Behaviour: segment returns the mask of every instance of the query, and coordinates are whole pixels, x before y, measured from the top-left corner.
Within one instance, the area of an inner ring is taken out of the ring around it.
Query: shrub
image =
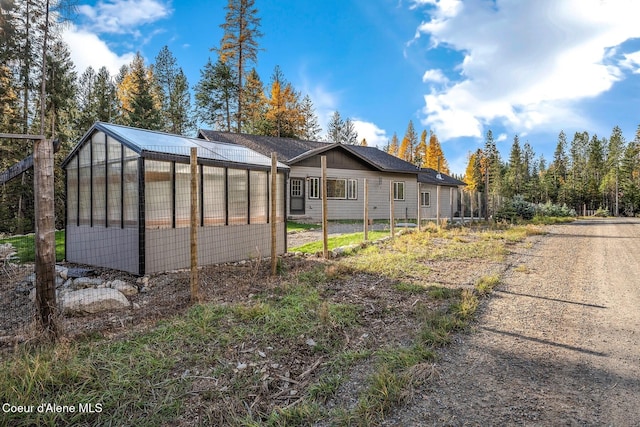
[[[610,215],[610,214],[607,208],[605,208],[599,207],[594,214],[594,216],[599,217],[609,217]]]
[[[496,213],[494,218],[498,221],[506,221],[513,222],[518,219],[529,220],[533,219],[535,213],[535,209],[533,204],[523,199],[523,196],[517,195],[512,199],[506,200],[499,210]]]
[[[546,217],[573,217],[577,216],[576,210],[568,208],[566,204],[561,205],[553,204],[550,202],[548,202],[543,204],[541,203],[535,206],[536,215]]]

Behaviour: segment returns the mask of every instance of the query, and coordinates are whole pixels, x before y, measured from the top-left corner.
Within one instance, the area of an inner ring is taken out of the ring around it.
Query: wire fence
[[[216,299],[222,287],[238,286],[239,276],[248,281],[265,280],[275,265],[276,257],[287,251],[286,219],[292,212],[292,197],[303,192],[308,204],[315,203],[323,185],[335,196],[340,193],[340,180],[327,181],[311,179],[301,179],[304,192],[292,184],[287,167],[269,158],[232,147],[193,151],[185,147],[148,145],[142,150],[136,150],[99,133],[71,153],[64,165],[66,197],[64,229],[56,232],[55,302],[61,333],[67,335],[81,334],[106,328],[134,325],[151,318],[170,315],[197,300]],[[375,217],[367,212],[382,211],[391,226],[411,222],[422,225],[426,220],[481,219],[484,197],[447,188],[442,190],[406,183],[387,177],[385,181],[377,179],[371,189],[367,180],[345,179],[344,198],[323,196],[327,206],[324,218],[345,215],[363,220],[365,225]],[[32,235],[0,239],[0,348],[30,339],[37,331],[36,282],[34,271],[34,239]],[[340,205],[343,200],[351,203],[355,210],[345,213]]]

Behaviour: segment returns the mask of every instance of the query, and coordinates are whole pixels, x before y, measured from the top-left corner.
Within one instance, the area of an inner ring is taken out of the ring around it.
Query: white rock
[[[83,289],[66,293],[62,296],[61,300],[62,312],[70,314],[90,314],[105,311],[117,310],[131,307],[130,303],[124,295],[119,290],[108,288],[102,288],[100,289]]]
[[[110,288],[115,289],[119,291],[128,297],[135,295],[139,292],[137,287],[118,279],[116,279],[110,283]]]
[[[306,344],[311,347],[315,347],[316,346],[316,342],[312,339],[310,338],[306,340]]]
[[[73,280],[73,284],[72,286],[75,290],[79,290],[94,287],[100,286],[104,281],[100,278],[79,277]]]

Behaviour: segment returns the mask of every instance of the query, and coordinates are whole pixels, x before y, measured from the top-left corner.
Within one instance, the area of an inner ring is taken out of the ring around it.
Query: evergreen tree
[[[223,33],[219,48],[212,49],[218,52],[220,61],[229,66],[233,71],[236,81],[234,98],[237,104],[235,111],[235,121],[237,132],[241,132],[245,118],[243,110],[244,97],[243,90],[244,86],[243,82],[248,70],[248,65],[257,62],[258,45],[257,40],[263,34],[259,31],[260,21],[254,0],[228,0],[225,22],[221,26]]]
[[[118,88],[118,96],[123,107],[125,125],[146,129],[155,130],[161,130],[164,126],[159,96],[156,89],[157,85],[152,70],[144,65],[144,60],[138,51],[129,68],[129,72],[124,77]]]
[[[161,105],[165,131],[175,134],[184,134],[194,126],[191,116],[191,101],[187,79],[182,69],[177,65],[177,61],[166,44],[160,51],[156,57],[153,69],[156,83]]]
[[[242,109],[245,113],[245,120],[243,123],[242,132],[250,134],[266,134],[265,127],[266,99],[264,93],[263,83],[254,67],[246,77],[245,83]]]
[[[503,189],[503,195],[510,198],[514,197],[516,195],[522,195],[524,173],[523,162],[523,158],[518,136],[516,134],[511,148],[506,178]]]
[[[600,185],[603,177],[604,163],[604,149],[603,140],[599,139],[594,133],[589,144],[587,156],[586,171],[586,191],[584,198],[590,209],[596,209],[602,206],[604,201],[601,196]]]
[[[358,145],[358,135],[353,122],[350,118],[346,118],[342,131],[341,139],[341,143],[352,145]]]
[[[620,189],[621,195],[620,206],[623,213],[628,216],[633,216],[640,212],[640,125],[636,132],[634,140],[629,143],[626,148],[621,162],[620,171]]]
[[[601,185],[603,191],[606,192],[608,199],[608,204],[611,208],[610,211],[614,216],[619,216],[619,198],[620,176],[620,169],[623,156],[625,152],[626,146],[625,140],[619,127],[615,126],[612,131],[607,148],[606,169],[606,173]]]
[[[338,143],[342,142],[342,138],[344,126],[344,121],[343,121],[339,112],[335,111],[331,117],[328,124],[327,135],[327,142]]]
[[[237,89],[235,76],[233,70],[226,64],[219,60],[214,66],[210,58],[202,71],[200,72],[201,76],[200,80],[195,87],[195,98],[196,116],[203,122],[219,130],[230,132],[232,128],[232,117],[234,113],[233,109],[236,104]]]
[[[312,101],[309,95],[305,95],[300,106],[300,111],[303,123],[302,128],[301,138],[307,140],[319,140],[322,130],[318,122],[318,118],[315,111]]]

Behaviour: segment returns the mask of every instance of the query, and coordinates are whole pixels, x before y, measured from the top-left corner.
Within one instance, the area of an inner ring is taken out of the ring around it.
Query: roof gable
[[[329,145],[331,144],[325,142],[266,136],[215,131],[209,130],[198,130],[198,137],[210,141],[229,143],[243,146],[269,157],[275,151],[279,161],[287,163],[292,159],[310,150]]]
[[[104,132],[142,157],[157,155],[168,155],[189,157],[191,149],[196,147],[198,158],[217,162],[244,165],[254,165],[264,167],[271,167],[271,158],[245,147],[235,144],[220,142],[213,142],[201,139],[188,137],[161,132],[101,122],[96,122],[82,138],[63,162],[63,167],[79,149],[90,140],[93,134],[98,131]],[[285,164],[279,163],[278,168],[288,168]]]

